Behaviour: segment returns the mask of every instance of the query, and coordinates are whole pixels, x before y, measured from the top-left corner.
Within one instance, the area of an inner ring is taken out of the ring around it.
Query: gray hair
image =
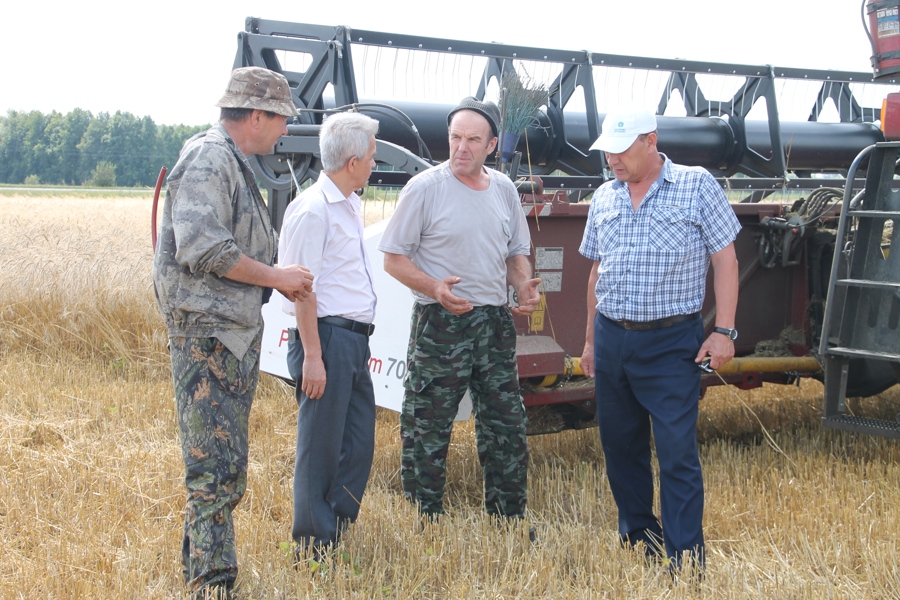
[[[321,129],[319,141],[322,165],[325,172],[336,172],[341,170],[352,157],[362,160],[369,151],[370,137],[377,133],[379,125],[378,121],[360,113],[342,112],[330,116],[325,119]]]

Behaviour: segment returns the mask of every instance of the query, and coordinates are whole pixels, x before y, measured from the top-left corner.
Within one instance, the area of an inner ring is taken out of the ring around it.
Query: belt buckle
[[[374,324],[366,323],[355,321],[351,321],[352,325],[351,329],[353,332],[362,334],[368,337],[374,333]]]

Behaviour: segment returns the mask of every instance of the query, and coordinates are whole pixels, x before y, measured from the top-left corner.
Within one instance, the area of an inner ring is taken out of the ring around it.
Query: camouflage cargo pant
[[[170,350],[180,437],[184,462],[187,496],[182,555],[185,581],[190,592],[209,585],[232,585],[237,573],[237,564],[232,513],[246,491],[248,454],[248,419],[258,380],[261,333],[254,341],[241,361],[215,338],[170,337]]]
[[[477,451],[483,471],[485,504],[488,514],[523,518],[526,509],[528,453],[525,410],[519,390],[515,352],[516,336],[512,315],[507,307],[479,307],[461,316],[454,316],[438,304],[424,305],[415,304],[412,316],[408,366],[401,420],[401,478],[405,496],[427,515],[441,514],[446,475],[446,461],[453,421],[467,386],[472,399],[476,422]]]

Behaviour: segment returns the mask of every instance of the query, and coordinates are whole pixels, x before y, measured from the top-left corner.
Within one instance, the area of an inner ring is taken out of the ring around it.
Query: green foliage
[[[93,170],[90,179],[87,183],[94,187],[112,187],[116,185],[116,165],[106,161],[100,161]]]
[[[107,182],[111,173],[115,183],[101,185],[153,186],[161,166],[173,167],[183,144],[188,138],[209,126],[156,125],[150,117],[137,117],[127,112],[117,111],[114,115],[104,112],[95,115],[82,109],[76,109],[67,114],[54,111],[47,116],[38,111],[25,112],[9,111],[6,116],[0,116],[0,183],[34,183],[77,185],[87,184],[100,185],[99,181]]]
[[[26,177],[24,181],[25,185],[31,186],[35,186],[40,184],[40,179],[36,174],[31,174]]]
[[[285,558],[293,560],[295,556],[297,547],[297,543],[293,541],[290,542],[282,541],[279,544],[279,549]]]

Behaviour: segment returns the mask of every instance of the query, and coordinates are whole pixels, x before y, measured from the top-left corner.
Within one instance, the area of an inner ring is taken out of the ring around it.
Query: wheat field
[[[823,430],[819,425],[822,385],[812,380],[796,386],[768,386],[748,392],[713,388],[701,402],[700,433],[706,490],[707,573],[701,586],[675,580],[617,544],[615,508],[608,490],[596,429],[532,437],[528,522],[504,527],[484,517],[472,422],[456,424],[450,455],[445,519],[423,525],[400,495],[398,415],[385,410],[378,413],[375,463],[359,520],[343,538],[342,553],[316,570],[292,568],[290,539],[296,405],[289,387],[264,374],[251,416],[249,490],[235,514],[240,568],[238,598],[329,598],[480,599],[695,598],[876,599],[900,597],[900,449],[896,441]],[[179,547],[185,494],[164,330],[151,293],[150,197],[28,197],[5,191],[0,200],[0,598],[184,598]],[[896,387],[877,397],[855,402],[853,408],[893,416],[900,408],[900,393]],[[537,542],[528,542],[528,526],[536,528]]]

